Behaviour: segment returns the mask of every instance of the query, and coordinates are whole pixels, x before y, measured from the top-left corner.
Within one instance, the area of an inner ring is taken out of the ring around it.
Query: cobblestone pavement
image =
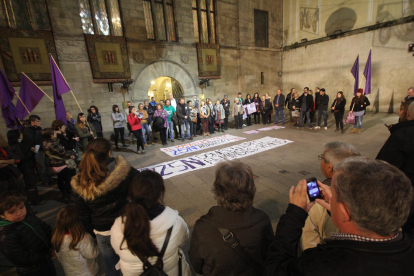
[[[148,145],[145,155],[139,155],[134,152],[136,144],[117,152],[113,152],[113,156],[121,154],[136,168],[141,168],[218,149],[227,147],[267,136],[290,140],[295,142],[240,159],[243,162],[251,166],[256,177],[255,182],[257,190],[254,202],[254,206],[265,211],[270,217],[274,231],[280,217],[284,212],[288,204],[288,192],[290,187],[297,184],[299,180],[313,176],[320,180],[324,179],[320,171],[320,163],[317,156],[323,152],[323,143],[340,140],[354,145],[363,155],[369,158],[375,158],[378,152],[390,134],[383,124],[392,124],[398,122],[398,116],[394,114],[379,113],[375,114],[371,113],[364,116],[363,131],[360,135],[350,133],[351,125],[345,125],[346,135],[334,131],[335,127],[334,118],[330,116],[327,129],[309,130],[306,126],[299,130],[288,122],[285,129],[272,130],[255,134],[244,134],[243,131],[253,130],[264,127],[260,125],[254,125],[240,130],[230,129],[224,133],[247,138],[246,140],[211,148],[177,157],[171,157],[159,150],[162,146],[158,139],[156,145]],[[173,177],[165,180],[166,191],[165,204],[178,211],[187,223],[191,231],[196,220],[202,215],[208,212],[209,208],[216,204],[211,191],[212,184],[214,180],[214,167],[209,167]],[[48,188],[40,187],[43,197],[49,200],[47,204],[35,208],[40,218],[53,225],[58,211],[65,204],[60,201],[60,193],[56,186]],[[0,266],[11,265],[0,255]],[[64,275],[60,265],[56,260],[55,264],[60,275]],[[169,146],[183,144],[177,140],[173,143],[169,142]],[[0,272],[8,269],[4,267],[0,267]],[[195,138],[195,140],[203,139],[202,135]],[[216,132],[213,137],[223,135]],[[183,251],[188,251],[188,243]],[[184,143],[190,142],[187,139]]]

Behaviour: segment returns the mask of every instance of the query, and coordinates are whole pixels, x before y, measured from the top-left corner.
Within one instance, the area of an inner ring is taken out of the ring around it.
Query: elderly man
[[[414,101],[414,87],[410,87],[407,91],[407,95],[408,94],[404,99],[403,102],[412,101]]]
[[[283,126],[285,124],[284,107],[285,97],[282,93],[282,91],[280,88],[277,92],[277,94],[274,99],[273,102],[274,107],[276,115],[275,116],[275,124],[278,124],[279,122],[279,113],[281,116]]]
[[[335,168],[331,187],[318,182],[323,192],[324,198],[315,200],[330,211],[333,223],[339,229],[341,233],[334,233],[331,239],[324,244],[304,251],[302,257],[297,257],[297,249],[303,226],[310,210],[315,203],[307,200],[307,185],[306,180],[301,180],[296,188],[292,187],[289,192],[290,204],[278,224],[275,237],[269,249],[269,256],[266,262],[264,275],[302,275],[335,276],[396,275],[413,275],[414,243],[412,236],[398,231],[406,221],[413,196],[413,189],[409,180],[399,169],[383,161],[371,160],[360,157],[350,157],[339,163]]]
[[[323,243],[324,238],[331,238],[331,233],[340,231],[333,223],[330,216],[325,208],[317,204],[310,210],[304,226],[300,244],[301,251],[318,246],[316,244]],[[339,141],[325,143],[323,153],[319,156],[321,172],[326,178],[322,183],[331,187],[331,182],[334,171],[334,167],[343,160],[349,157],[360,156],[360,154],[355,147],[346,143]]]

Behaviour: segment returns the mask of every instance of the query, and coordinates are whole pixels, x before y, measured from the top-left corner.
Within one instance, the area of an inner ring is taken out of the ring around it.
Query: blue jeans
[[[168,132],[170,129],[170,140],[173,140],[174,138],[173,123],[172,121],[168,121],[168,127],[166,131],[166,137],[168,137]]]
[[[145,136],[145,133],[147,133],[149,141],[152,142],[152,138],[148,123],[144,124],[141,124],[143,134],[142,137],[143,135],[143,140],[144,144],[148,144],[147,143]]]
[[[303,125],[303,118],[305,114],[306,114],[308,125],[308,127],[311,127],[310,112],[311,111],[302,111],[301,109],[300,114],[300,127],[304,126]]]
[[[120,274],[120,270],[116,270],[115,267],[117,263],[118,263],[120,258],[119,257],[115,252],[111,245],[110,240],[111,236],[104,236],[97,234],[96,237],[99,248],[104,260],[106,269],[106,276],[119,276]]]
[[[358,128],[361,129],[362,129],[363,121],[363,115],[361,116],[357,116],[356,115],[355,120],[354,129],[355,127],[356,129],[358,124],[359,126]]]
[[[324,118],[324,126],[327,127],[327,110],[318,110],[318,125],[320,128],[321,122],[321,117],[323,114]]]
[[[281,114],[282,120],[283,125],[285,122],[285,118],[283,110],[284,109],[278,110],[276,108],[275,113],[276,113],[275,116],[275,122],[276,124],[279,123],[279,113]]]
[[[184,120],[181,124],[181,137],[184,141],[185,139],[185,135],[184,126],[185,126],[187,133],[187,137],[190,138],[191,138],[190,127],[190,125],[188,119],[184,119]]]

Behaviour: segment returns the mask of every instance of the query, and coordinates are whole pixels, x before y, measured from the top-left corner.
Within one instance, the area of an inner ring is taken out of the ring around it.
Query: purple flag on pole
[[[359,82],[359,55],[358,55],[353,66],[351,70],[351,72],[355,79],[354,90],[354,96],[356,93],[358,88]]]
[[[2,70],[0,68],[0,100],[2,117],[4,118],[7,127],[12,129],[17,128],[19,124],[17,119],[15,115],[15,107],[12,102],[15,92],[15,90],[11,84]]]
[[[59,68],[55,62],[51,54],[49,54],[50,61],[53,86],[54,103],[55,109],[56,119],[58,120],[62,120],[65,124],[66,126],[67,122],[66,117],[66,112],[63,101],[61,95],[71,90],[61,72]]]
[[[43,97],[44,93],[34,82],[23,73],[21,75],[21,85],[19,95],[20,99],[24,102],[24,106],[20,100],[17,101],[16,108],[16,117],[22,121],[25,117],[29,114],[28,111],[31,112],[38,104]],[[28,109],[27,112],[26,107]]]
[[[370,50],[370,51],[366,65],[363,73],[366,79],[365,92],[364,94],[367,95],[371,93],[371,51],[373,50]]]

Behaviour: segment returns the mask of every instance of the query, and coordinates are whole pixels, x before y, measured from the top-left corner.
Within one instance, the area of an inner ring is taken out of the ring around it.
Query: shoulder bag
[[[354,124],[355,122],[355,114],[353,112],[354,108],[356,104],[356,101],[353,106],[351,111],[349,112],[348,113],[346,116],[345,124]]]
[[[50,154],[49,153],[45,151],[45,153],[49,156],[47,157],[60,160],[64,160],[67,166],[70,170],[73,170],[77,168],[77,164],[76,164],[75,160],[71,159],[64,159],[58,156]],[[75,158],[77,157],[75,152],[72,154],[76,157]]]

